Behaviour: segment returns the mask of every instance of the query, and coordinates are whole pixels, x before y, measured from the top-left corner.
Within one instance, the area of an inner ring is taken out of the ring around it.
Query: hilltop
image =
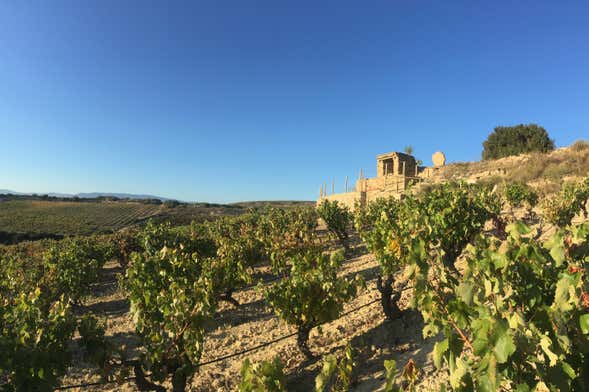
[[[504,182],[522,182],[534,187],[541,195],[549,195],[559,190],[562,184],[579,180],[589,174],[589,142],[579,141],[568,147],[563,147],[547,153],[530,153],[493,160],[486,160],[475,162],[460,162],[452,163],[434,170],[432,176],[426,181],[436,183],[451,180],[463,180],[469,182],[482,182],[496,184]]]

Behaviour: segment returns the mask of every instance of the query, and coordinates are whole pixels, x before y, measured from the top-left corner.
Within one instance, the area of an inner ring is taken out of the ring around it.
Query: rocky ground
[[[550,195],[560,190],[563,182],[575,182],[587,176],[589,169],[589,142],[578,142],[568,147],[562,147],[547,153],[530,153],[493,160],[473,162],[455,162],[442,167],[432,169],[431,176],[425,184],[443,182],[450,180],[463,180],[467,182],[485,182],[495,184],[500,184],[504,181],[514,181],[526,183],[533,187],[542,195]]]
[[[348,275],[359,274],[366,280],[366,289],[344,307],[344,316],[321,327],[321,333],[316,327],[310,334],[310,348],[317,356],[317,360],[307,362],[296,346],[296,337],[289,337],[252,351],[212,363],[208,362],[274,341],[295,332],[295,328],[280,321],[265,303],[260,292],[254,288],[247,288],[234,295],[241,305],[236,308],[223,302],[206,338],[202,361],[203,365],[192,381],[191,391],[234,391],[238,383],[241,364],[247,357],[253,362],[272,359],[277,356],[284,362],[289,391],[309,391],[313,387],[315,378],[322,366],[321,357],[327,354],[342,355],[347,343],[352,345],[355,355],[355,382],[353,390],[360,391],[384,390],[384,359],[395,359],[400,369],[411,357],[420,367],[420,390],[426,391],[435,389],[440,379],[436,377],[429,354],[433,347],[434,339],[424,341],[421,337],[422,322],[418,313],[406,308],[411,289],[405,291],[401,300],[403,316],[393,322],[385,322],[375,281],[378,265],[372,254],[367,253],[364,247],[357,243],[352,254],[346,261],[341,273]],[[116,262],[110,262],[105,266],[101,281],[95,288],[95,295],[85,303],[86,310],[106,318],[108,338],[127,353],[130,358],[138,355],[139,340],[134,331],[134,326],[125,294],[118,288],[117,277],[123,272]],[[96,370],[86,363],[78,352],[75,363],[61,384],[65,386],[99,382],[100,378]],[[73,388],[69,390],[88,390],[103,391],[110,390],[133,391],[137,390],[133,381],[120,384],[114,383]]]
[[[419,368],[418,391],[439,390],[440,384],[445,382],[445,374],[435,370],[430,354],[436,338],[424,340],[421,333],[423,324],[420,315],[407,306],[412,293],[410,288],[404,291],[400,301],[403,316],[392,322],[386,322],[380,303],[375,281],[379,266],[373,255],[355,238],[353,249],[342,268],[341,274],[352,276],[359,273],[364,279],[367,287],[346,305],[342,317],[313,330],[310,336],[310,348],[317,356],[317,360],[307,361],[297,348],[295,336],[286,337],[295,333],[295,328],[280,321],[266,304],[260,292],[254,286],[234,293],[241,306],[236,308],[229,304],[221,303],[218,313],[206,336],[200,370],[190,384],[191,391],[234,391],[239,383],[242,362],[247,358],[254,362],[280,357],[285,366],[288,389],[294,391],[311,391],[322,364],[321,357],[331,353],[341,357],[347,344],[353,346],[355,363],[353,391],[384,391],[384,359],[395,359],[399,370],[412,358]],[[108,262],[103,271],[101,280],[95,287],[94,296],[86,301],[84,311],[89,311],[106,318],[108,339],[124,350],[129,358],[138,357],[140,347],[125,294],[118,286],[118,278],[123,272],[117,262]],[[100,382],[100,375],[78,353],[73,366],[61,383],[65,386]],[[534,217],[528,217],[524,209],[513,212],[505,211],[506,219],[525,218],[534,230],[541,230],[544,240],[554,231],[553,227],[540,225],[538,208]],[[112,390],[133,391],[137,390],[132,380],[121,384],[113,383],[73,388],[69,390],[108,391]],[[268,278],[267,266],[257,269],[257,276]],[[580,216],[573,223],[582,221]]]

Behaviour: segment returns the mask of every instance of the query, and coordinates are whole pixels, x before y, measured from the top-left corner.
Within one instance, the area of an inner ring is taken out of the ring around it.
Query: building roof
[[[386,153],[378,155],[376,157],[378,161],[387,159],[392,158],[396,156],[403,159],[415,159],[413,156],[405,153],[397,152],[388,152],[390,153]]]

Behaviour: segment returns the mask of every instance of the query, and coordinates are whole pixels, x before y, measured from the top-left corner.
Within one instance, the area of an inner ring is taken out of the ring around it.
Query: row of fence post
[[[394,185],[386,182],[393,180],[394,182],[395,190],[397,193],[405,189],[405,185],[404,183],[405,179],[393,178],[388,179],[388,176],[384,176],[384,187],[385,187]],[[320,199],[329,195],[327,185],[325,182],[320,189]],[[349,177],[346,175],[344,183],[344,192],[346,193],[350,191],[349,186]],[[335,182],[336,181],[332,180],[331,185],[331,195],[335,194]],[[363,179],[364,177],[362,168],[359,173],[359,179]],[[417,179],[417,168],[416,170],[416,176],[414,177],[407,176],[407,178],[412,178]],[[399,186],[402,182],[403,186]]]
[[[320,198],[322,198],[328,196],[327,187],[327,183],[324,183],[320,188]],[[345,193],[349,192],[349,177],[347,176],[345,177],[344,186],[344,191]],[[335,182],[336,181],[332,180],[331,187],[331,195],[335,194]],[[364,178],[363,171],[364,170],[360,169],[359,176],[360,180]]]
[[[328,196],[327,187],[327,183],[325,183],[321,186],[320,191],[320,198],[322,198]],[[332,180],[331,187],[331,195],[335,194],[335,182],[336,181]],[[348,193],[348,176],[346,176],[345,181],[344,192]]]

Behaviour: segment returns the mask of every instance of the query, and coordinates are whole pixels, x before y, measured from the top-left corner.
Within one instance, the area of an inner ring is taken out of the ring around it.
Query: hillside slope
[[[514,181],[527,183],[535,188],[543,195],[551,194],[559,190],[563,183],[575,181],[585,177],[589,172],[589,142],[580,141],[570,146],[557,149],[549,153],[539,153],[525,154],[494,160],[464,163],[452,163],[434,170],[433,176],[427,182],[441,182],[449,180],[464,180],[468,182],[484,182],[496,184],[505,181]]]

